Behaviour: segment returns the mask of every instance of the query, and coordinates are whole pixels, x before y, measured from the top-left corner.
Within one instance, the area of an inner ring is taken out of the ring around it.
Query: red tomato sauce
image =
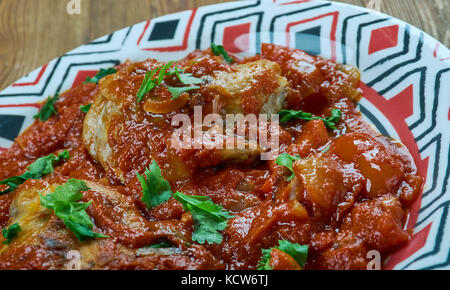
[[[301,51],[264,44],[260,56],[235,61],[242,64],[258,59],[265,59],[278,63],[290,86],[285,109],[301,110],[325,117],[330,115],[332,108],[341,110],[343,115],[335,130],[328,130],[321,120],[306,121],[295,120],[282,125],[280,153],[298,154],[302,159],[294,163],[295,180],[291,183],[285,179],[291,173],[273,161],[262,161],[216,164],[220,154],[215,150],[190,150],[174,153],[167,149],[168,139],[173,131],[170,121],[175,113],[159,114],[132,111],[134,99],[124,92],[131,87],[136,93],[143,78],[136,75],[126,83],[116,82],[110,87],[123,92],[123,112],[127,122],[119,117],[111,120],[109,135],[110,145],[115,147],[114,162],[124,175],[122,180],[91,157],[82,140],[84,115],[79,107],[93,102],[98,92],[97,84],[82,84],[62,94],[55,107],[58,113],[45,122],[37,120],[18,137],[10,149],[0,153],[0,180],[23,174],[27,166],[40,157],[66,149],[70,151],[71,159],[58,167],[44,180],[65,180],[73,178],[95,182],[115,189],[125,197],[120,205],[140,211],[139,227],[131,229],[121,224],[122,213],[109,206],[103,196],[93,191],[86,192],[83,199],[94,203],[88,210],[97,227],[110,235],[111,239],[104,244],[104,254],[116,255],[118,245],[136,249],[164,239],[182,245],[178,235],[190,238],[192,231],[192,220],[184,211],[182,205],[173,199],[149,211],[141,200],[142,190],[135,173],[141,173],[155,159],[173,190],[186,194],[207,196],[232,213],[220,245],[198,244],[191,241],[185,250],[191,254],[191,261],[184,256],[173,254],[158,259],[152,258],[132,259],[117,255],[114,266],[105,263],[104,268],[137,269],[165,268],[170,269],[200,268],[219,269],[255,269],[261,257],[261,250],[275,247],[280,239],[309,246],[308,259],[303,269],[365,269],[368,263],[367,252],[376,249],[385,256],[409,240],[411,234],[403,228],[411,204],[421,192],[423,182],[406,147],[392,139],[380,135],[365,123],[355,105],[360,98],[358,71]],[[234,71],[233,65],[225,64],[209,52],[196,51],[180,62],[180,66],[192,65],[186,70],[196,77],[207,76],[218,70]],[[32,247],[16,248],[14,255],[0,257],[1,265],[11,268],[28,267],[16,258],[27,252],[35,253],[26,259],[34,261],[31,268],[45,268],[46,257]],[[259,111],[261,104],[252,97],[256,92],[270,92],[274,85],[272,79],[261,79],[258,86],[253,87],[243,105],[245,112]],[[275,248],[270,263],[274,269],[298,269],[302,268],[290,256]],[[15,194],[0,196],[0,227],[8,226],[9,208]],[[187,164],[186,172],[178,172],[170,163],[174,157],[181,157]],[[176,112],[189,112],[184,107]],[[173,176],[185,176],[182,181]],[[151,147],[143,146],[150,141]]]

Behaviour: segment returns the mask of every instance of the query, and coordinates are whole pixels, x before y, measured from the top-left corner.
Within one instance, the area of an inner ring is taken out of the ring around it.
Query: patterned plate
[[[163,61],[182,58],[196,48],[204,49],[210,46],[211,42],[222,43],[228,51],[245,56],[258,53],[261,42],[268,42],[303,49],[310,53],[357,66],[362,72],[364,97],[360,104],[360,109],[364,116],[384,134],[400,139],[410,150],[416,162],[420,174],[426,178],[425,190],[421,198],[413,205],[407,227],[415,229],[411,242],[390,257],[384,267],[390,269],[450,269],[450,191],[448,191],[450,138],[450,53],[447,48],[423,32],[399,20],[370,10],[333,2],[302,0],[263,0],[259,1],[239,1],[204,7],[161,17],[117,31],[78,48],[52,61],[23,78],[0,93],[0,150],[9,147],[17,135],[33,122],[32,117],[40,107],[36,103],[57,92],[69,89],[96,73],[99,68],[109,67],[129,59],[133,61],[155,58]]]

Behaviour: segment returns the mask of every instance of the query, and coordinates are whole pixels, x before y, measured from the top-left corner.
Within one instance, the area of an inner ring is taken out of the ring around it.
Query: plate
[[[267,42],[302,49],[312,54],[330,58],[340,63],[352,64],[361,70],[364,95],[359,107],[365,118],[384,134],[400,140],[408,147],[416,162],[419,174],[427,179],[423,194],[413,205],[406,226],[413,231],[411,242],[388,258],[384,267],[388,269],[450,269],[450,192],[448,188],[449,177],[450,125],[450,53],[448,49],[430,36],[406,23],[386,15],[362,8],[333,2],[300,0],[263,0],[259,1],[239,1],[198,8],[149,20],[112,33],[75,49],[35,70],[0,93],[0,151],[10,146],[17,135],[31,124],[39,108],[36,103],[79,84],[102,68],[110,67],[126,60],[141,61],[149,57],[164,61],[182,58],[195,49],[206,49],[211,43],[222,44],[230,52],[245,56],[257,54],[261,43]]]

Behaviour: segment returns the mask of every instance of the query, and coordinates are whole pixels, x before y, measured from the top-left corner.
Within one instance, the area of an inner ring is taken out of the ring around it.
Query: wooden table
[[[200,6],[228,1],[230,0],[81,0],[81,15],[69,15],[66,11],[66,6],[69,0],[0,0],[0,90],[1,90],[29,72],[68,51],[96,38],[127,26],[159,16]],[[450,42],[450,0],[382,0],[381,11],[401,19],[423,30],[442,42],[449,48]],[[370,0],[338,0],[342,2],[365,6]]]

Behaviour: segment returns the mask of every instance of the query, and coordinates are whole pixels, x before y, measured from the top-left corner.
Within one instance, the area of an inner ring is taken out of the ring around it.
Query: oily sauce
[[[58,113],[45,122],[36,121],[18,137],[11,148],[0,153],[0,180],[19,175],[36,159],[66,149],[70,151],[70,160],[56,167],[54,173],[44,178],[44,183],[63,182],[73,178],[92,182],[119,192],[123,196],[110,201],[100,192],[91,190],[84,194],[83,201],[94,201],[88,212],[95,222],[97,230],[107,233],[111,238],[104,241],[99,255],[110,258],[98,264],[98,268],[115,269],[255,269],[261,257],[261,250],[277,246],[279,239],[310,246],[305,269],[367,269],[367,251],[376,250],[385,255],[408,242],[411,234],[403,229],[409,207],[421,192],[423,182],[407,149],[400,143],[380,135],[364,122],[355,105],[361,96],[358,70],[311,55],[301,51],[264,43],[261,55],[241,60],[237,59],[234,63],[247,63],[261,58],[276,62],[290,85],[285,104],[286,109],[301,110],[325,117],[330,115],[332,109],[341,109],[343,116],[335,131],[327,129],[321,120],[303,121],[297,119],[281,126],[280,152],[302,157],[293,165],[296,177],[291,183],[285,179],[291,174],[273,161],[252,160],[217,164],[221,154],[215,150],[187,150],[173,153],[168,148],[168,140],[173,130],[170,121],[176,112],[190,112],[186,107],[167,114],[155,114],[134,110],[135,95],[124,93],[131,89],[137,92],[144,72],[150,61],[136,68],[129,80],[116,82],[109,87],[110,91],[123,92],[123,117],[112,117],[109,127],[109,144],[115,148],[114,163],[122,174],[119,179],[116,171],[106,169],[89,154],[82,137],[85,114],[78,107],[94,102],[100,88],[95,84],[82,84],[62,94],[55,106]],[[193,228],[192,219],[173,198],[149,211],[141,200],[142,192],[136,173],[141,173],[155,159],[173,190],[190,195],[206,195],[232,213],[220,245],[198,244],[190,240]],[[54,251],[35,245],[26,245],[0,255],[0,267],[13,269],[24,268],[43,269],[64,267],[62,262],[48,262],[52,258],[44,253]],[[217,71],[233,71],[234,67],[208,51],[195,51],[178,64],[196,77],[205,77]],[[243,96],[245,113],[258,113],[262,105],[253,95],[272,91],[276,85],[271,79],[261,78]],[[162,240],[169,241],[183,251],[159,256],[124,255],[123,247],[133,251]],[[299,265],[283,252],[274,248],[271,263],[274,269],[300,269]],[[12,193],[0,197],[0,224],[2,228],[8,225],[10,206],[16,195]],[[205,104],[215,93],[206,89],[191,93],[189,104]],[[126,211],[134,213],[133,228],[124,221]],[[182,171],[172,164],[177,157],[187,162]],[[16,190],[30,188],[41,181],[28,180]],[[162,89],[153,93],[164,100],[166,92]],[[55,227],[62,226],[55,217]],[[64,241],[73,239],[70,232]],[[166,83],[176,82],[169,78]],[[131,63],[122,65],[126,69]]]

